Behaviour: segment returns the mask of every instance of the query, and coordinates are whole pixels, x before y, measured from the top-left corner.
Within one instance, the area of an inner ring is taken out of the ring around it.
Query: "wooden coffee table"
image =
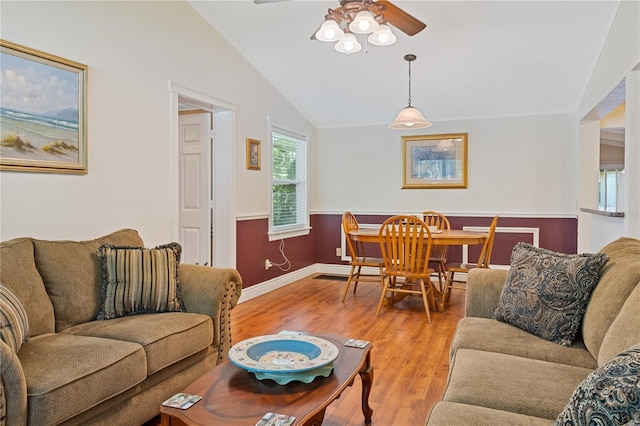
[[[362,349],[343,346],[348,338],[334,335],[314,334],[333,343],[340,349],[340,353],[334,364],[334,369],[329,377],[318,377],[308,385],[297,380],[281,386],[271,380],[259,380],[252,374],[227,361],[215,367],[186,388],[183,392],[202,396],[202,400],[186,410],[161,406],[161,425],[166,426],[238,425],[245,426],[254,426],[268,411],[296,417],[294,425],[321,425],[328,405],[340,396],[345,389],[353,384],[356,375],[360,375],[362,383],[362,393],[361,404],[365,423],[370,424],[373,411],[369,405],[368,401],[373,379],[373,369],[370,363],[371,344]]]

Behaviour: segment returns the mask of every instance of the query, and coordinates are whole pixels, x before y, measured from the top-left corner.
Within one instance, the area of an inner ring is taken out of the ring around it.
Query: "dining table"
[[[483,244],[488,236],[487,232],[464,230],[451,229],[432,232],[431,233],[433,244],[444,245],[474,245]],[[357,230],[348,232],[354,240],[366,243],[379,243],[379,229],[375,228],[361,228]]]
[[[482,245],[489,236],[488,232],[453,229],[447,230],[439,230],[431,233],[432,240],[432,244],[452,246],[467,245]],[[371,243],[380,244],[380,237],[379,228],[360,227],[358,230],[350,231],[349,234],[353,240],[365,243]],[[444,311],[445,307],[445,298],[443,292],[435,286],[431,279],[429,282],[436,300],[436,307],[438,311]]]

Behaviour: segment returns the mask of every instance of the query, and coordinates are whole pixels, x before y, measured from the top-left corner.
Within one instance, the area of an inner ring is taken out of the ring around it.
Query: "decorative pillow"
[[[101,245],[97,254],[101,257],[103,271],[102,304],[97,319],[110,319],[135,314],[180,311],[185,311],[180,292],[178,269],[182,247],[176,242],[151,249],[136,247],[121,247],[110,245]]]
[[[622,425],[640,422],[640,343],[613,357],[610,361],[589,374],[573,393],[568,404],[556,420],[555,425]]]
[[[571,346],[583,318],[590,295],[600,278],[601,271],[608,260],[608,256],[602,253],[569,255],[538,248],[526,243],[517,243],[512,252],[510,269],[497,306],[493,312],[496,319],[513,325],[547,340],[566,346]]]
[[[29,328],[28,320],[26,312],[22,304],[16,296],[4,285],[0,284],[0,339],[13,349],[17,353],[22,345],[27,342],[28,338]]]

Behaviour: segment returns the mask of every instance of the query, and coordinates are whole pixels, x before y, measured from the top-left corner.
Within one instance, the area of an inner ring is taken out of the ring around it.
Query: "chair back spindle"
[[[380,248],[384,264],[384,283],[376,314],[379,314],[387,293],[392,293],[388,303],[392,304],[397,293],[422,295],[423,302],[428,322],[431,322],[429,304],[435,305],[430,274],[435,271],[428,266],[432,240],[431,233],[423,220],[414,216],[401,215],[388,218],[383,224],[379,231]]]

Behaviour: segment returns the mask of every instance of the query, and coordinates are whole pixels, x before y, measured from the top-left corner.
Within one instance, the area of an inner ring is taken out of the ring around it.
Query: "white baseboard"
[[[350,265],[315,264],[280,276],[264,282],[254,285],[243,290],[238,303],[241,303],[283,287],[310,275],[321,273],[325,274],[348,275],[350,270]]]
[[[350,271],[350,265],[324,264],[317,263],[258,284],[254,285],[243,290],[238,303],[242,303],[280,288],[314,274],[330,274],[347,276]],[[372,274],[378,274],[377,268],[363,268],[363,273]],[[466,274],[456,274],[455,281],[466,281]],[[491,265],[491,269],[508,269],[508,265]]]

